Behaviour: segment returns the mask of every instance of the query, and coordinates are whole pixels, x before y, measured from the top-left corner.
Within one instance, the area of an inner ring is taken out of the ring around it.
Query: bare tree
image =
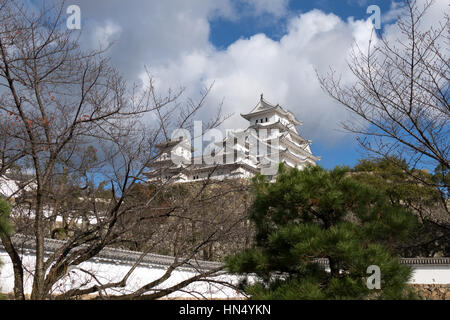
[[[223,181],[210,179],[210,180],[172,185],[160,192],[150,206],[146,206],[137,212],[138,218],[133,217],[129,220],[120,221],[125,226],[134,226],[125,230],[129,231],[128,241],[124,239],[123,243],[127,249],[142,250],[142,244],[149,240],[149,233],[152,233],[154,246],[153,252],[167,255],[178,256],[180,250],[184,251],[192,245],[197,245],[207,239],[216,239],[209,242],[207,246],[203,246],[198,258],[205,260],[219,261],[235,250],[238,250],[250,245],[252,237],[252,229],[247,218],[247,211],[252,199],[252,188],[250,183],[244,180],[232,179]],[[152,196],[156,190],[152,184],[148,187],[140,186],[132,201],[136,203],[141,203]],[[130,220],[139,221],[133,225]]]
[[[146,83],[129,87],[104,56],[104,50],[85,52],[80,49],[77,31],[66,30],[63,18],[64,3],[34,11],[13,1],[0,0],[0,19],[2,23],[0,34],[0,149],[1,161],[0,174],[13,167],[21,167],[30,179],[29,188],[14,203],[12,219],[16,233],[31,235],[35,242],[36,252],[31,299],[50,299],[55,285],[66,276],[69,267],[79,265],[94,257],[106,246],[118,246],[130,240],[129,235],[140,223],[143,213],[149,212],[153,219],[173,218],[189,209],[189,204],[161,212],[155,209],[155,202],[159,194],[169,187],[166,183],[155,184],[153,192],[147,199],[138,201],[135,196],[135,186],[146,181],[144,173],[159,154],[155,146],[168,138],[168,132],[175,128],[189,128],[195,115],[205,104],[206,97],[211,88],[206,88],[197,102],[191,100],[185,105],[180,102],[183,90],[169,91],[164,97],[157,93],[150,74]],[[200,254],[204,248],[225,235],[241,218],[220,226],[216,224],[203,232],[200,238],[190,242],[185,239],[174,251],[175,261],[163,276],[120,298],[157,298],[181,289],[190,283],[210,277],[220,270],[199,271],[198,275],[177,285],[155,293],[155,288],[169,278],[174,270]],[[1,241],[13,263],[15,284],[14,293],[16,299],[25,299],[24,286],[24,267],[19,247],[8,234],[0,232]],[[121,281],[70,290],[61,294],[60,299],[102,292],[107,289],[122,288],[140,261],[139,259]],[[65,243],[47,258],[44,254],[45,237],[55,237],[61,230]],[[150,231],[140,243],[143,257],[155,247],[155,239]],[[218,126],[223,119],[220,112],[204,129]],[[105,189],[99,197],[99,181]],[[200,187],[199,196],[205,190]]]
[[[405,15],[401,15],[396,23],[397,36],[387,37],[381,34],[376,38],[372,38],[366,51],[356,46],[352,54],[348,65],[356,80],[352,85],[343,85],[340,79],[333,70],[325,75],[317,74],[322,88],[335,100],[356,116],[353,121],[349,121],[343,124],[345,129],[359,135],[358,140],[361,146],[366,150],[388,159],[397,158],[406,159],[412,168],[433,166],[441,176],[432,183],[441,191],[444,206],[447,211],[446,201],[448,189],[449,151],[449,122],[450,116],[449,93],[449,83],[448,37],[450,29],[450,23],[448,13],[441,21],[437,21],[429,28],[424,26],[424,18],[433,1],[426,1],[422,7],[417,0],[406,0]],[[419,180],[421,175],[415,175],[415,179]],[[420,183],[430,183],[430,181],[420,181]]]

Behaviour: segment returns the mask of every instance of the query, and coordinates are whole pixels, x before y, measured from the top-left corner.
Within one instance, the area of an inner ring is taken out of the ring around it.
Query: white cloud
[[[213,109],[224,97],[224,113],[234,112],[235,116],[224,125],[229,128],[242,127],[247,123],[238,115],[250,110],[257,102],[260,93],[264,92],[266,99],[291,109],[304,124],[300,131],[307,138],[326,143],[335,143],[344,136],[336,131],[340,129],[339,122],[348,118],[344,108],[334,103],[319,87],[315,71],[325,72],[331,66],[343,75],[343,81],[352,81],[352,77],[347,68],[346,59],[355,41],[362,47],[366,46],[372,30],[371,21],[350,19],[346,21],[335,15],[316,10],[292,17],[287,22],[285,35],[277,42],[263,34],[258,34],[249,38],[237,40],[224,50],[218,50],[210,42],[210,21],[215,18],[237,20],[250,13],[237,10],[236,1],[240,1],[253,9],[252,14],[268,15],[278,18],[286,14],[288,0],[269,1],[241,0],[209,1],[201,0],[177,0],[167,1],[145,0],[130,4],[121,0],[95,1],[73,0],[74,4],[79,4],[82,11],[82,29],[90,44],[92,37],[109,40],[118,39],[110,52],[113,64],[121,70],[128,79],[134,80],[143,74],[143,67],[147,65],[156,78],[158,86],[162,88],[187,86],[186,97],[195,97],[201,89],[214,81],[215,85],[208,101],[211,106],[209,114],[215,114]],[[445,1],[437,1],[426,21],[432,22],[442,13]],[[392,16],[399,7],[393,4],[391,11],[383,14]],[[394,34],[394,28],[387,27],[386,32]],[[207,117],[208,111],[201,116]]]
[[[393,22],[400,16],[405,13],[405,8],[404,3],[400,2],[392,1],[391,3],[390,10],[384,13],[382,13],[381,17],[382,23],[386,23],[387,24]]]
[[[116,40],[114,45],[108,53],[111,57],[112,63],[130,80],[135,80],[146,64],[150,66],[167,62],[180,57],[185,53],[200,48],[204,49],[212,45],[209,42],[210,26],[209,21],[218,16],[226,18],[234,15],[230,1],[180,0],[163,1],[155,0],[136,0],[131,3],[126,1],[118,0],[74,0],[70,3],[79,5],[81,9],[82,25],[82,40],[87,47],[98,46],[98,41],[105,41]],[[119,27],[120,31],[113,27]]]
[[[224,98],[224,113],[234,112],[234,117],[225,123],[225,128],[243,127],[247,122],[238,115],[247,112],[257,103],[260,92],[264,93],[267,100],[280,104],[293,111],[304,124],[302,131],[305,137],[332,143],[343,137],[338,131],[340,120],[345,120],[347,116],[343,108],[336,105],[322,92],[316,77],[316,70],[325,71],[331,65],[339,71],[344,72],[344,81],[352,79],[346,70],[345,60],[355,39],[361,42],[368,40],[371,30],[370,22],[349,20],[345,22],[335,15],[324,13],[318,10],[314,10],[289,20],[287,34],[278,41],[273,40],[261,33],[246,39],[240,39],[223,51],[211,50],[197,50],[183,56],[178,59],[152,69],[161,86],[165,84],[190,84],[193,90],[210,83],[215,82],[210,101],[220,101]]]
[[[93,47],[98,47],[105,48],[109,45],[115,40],[119,38],[119,35],[122,29],[120,26],[110,21],[105,21],[105,23],[101,25],[97,26],[92,34],[92,43]]]
[[[431,0],[432,4],[427,10],[425,14],[421,19],[421,24],[417,27],[421,30],[428,30],[431,26],[435,26],[444,16],[444,14],[450,14],[450,8],[447,1],[437,0]],[[409,13],[404,2],[392,1],[391,6],[389,11],[385,13],[382,13],[382,23],[387,24],[395,21],[398,17]],[[398,28],[393,24],[388,25],[385,32],[389,35],[399,35]],[[419,10],[423,8],[430,0],[416,0]]]

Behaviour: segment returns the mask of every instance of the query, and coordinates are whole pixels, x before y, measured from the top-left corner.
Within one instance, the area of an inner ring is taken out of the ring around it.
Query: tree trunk
[[[42,220],[43,216],[42,200],[42,191],[38,189],[37,193],[36,214],[34,227],[35,231],[36,243],[36,257],[35,272],[33,280],[33,287],[31,295],[31,299],[43,299],[43,291],[45,271],[44,270],[44,236]]]
[[[330,270],[331,277],[337,277],[339,274],[339,267],[338,260],[337,262],[334,258],[328,257],[329,262]]]
[[[20,257],[16,251],[9,236],[4,234],[0,233],[0,237],[5,248],[9,255],[13,265],[14,277],[14,296],[16,300],[25,300],[23,285],[23,267],[22,262]]]

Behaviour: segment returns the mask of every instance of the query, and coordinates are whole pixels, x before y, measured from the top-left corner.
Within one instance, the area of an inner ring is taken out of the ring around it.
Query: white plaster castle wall
[[[414,268],[412,278],[410,282],[414,284],[450,284],[450,266],[419,266]]]
[[[233,289],[223,285],[215,284],[204,282],[196,282],[181,290],[173,293],[168,297],[189,298],[195,297],[202,298],[243,298],[240,294]],[[130,269],[132,264],[103,259],[94,259],[80,265],[80,267],[95,274],[100,283],[107,283],[120,280]],[[415,284],[450,284],[450,265],[413,265],[413,274],[410,283]],[[118,291],[108,290],[108,294],[114,295],[132,292],[141,286],[163,275],[165,271],[165,267],[145,264],[137,267],[128,281],[126,287]],[[61,293],[73,288],[88,287],[98,283],[92,278],[78,269],[72,269],[65,278],[52,288],[55,294]],[[0,260],[4,263],[0,270],[0,290],[5,293],[12,292],[14,283],[12,264],[4,249],[0,249]],[[167,288],[195,275],[194,270],[182,269],[184,270],[176,270],[172,275],[160,288]],[[24,264],[26,270],[33,270],[34,260],[32,253],[29,252],[24,254],[23,258]],[[213,279],[236,284],[239,279],[237,276],[229,275],[223,275]],[[25,291],[27,294],[31,293],[32,277],[30,273],[26,271],[25,276]]]
[[[201,298],[240,298],[243,296],[238,294],[235,290],[223,285],[204,282],[195,282],[182,290],[170,294],[169,297],[188,298],[196,297]],[[130,270],[131,264],[120,263],[112,261],[99,260],[94,260],[81,264],[79,267],[94,274],[99,282],[104,284],[121,280],[126,273]],[[162,276],[167,269],[160,266],[143,265],[136,268],[128,280],[125,288],[117,290],[108,289],[107,293],[111,295],[118,295],[132,292],[144,285]],[[99,283],[86,273],[74,268],[60,281],[53,288],[53,294],[60,294],[74,288],[85,288]],[[0,290],[4,293],[9,293],[13,292],[14,280],[12,264],[6,252],[0,249],[0,260],[4,263],[0,270]],[[197,274],[192,270],[182,269],[174,271],[169,279],[162,284],[159,288],[166,288],[177,284]],[[26,253],[23,257],[24,266],[26,270],[34,270],[34,259],[31,253]],[[25,272],[25,293],[30,295],[32,287],[32,276],[29,272]],[[237,283],[238,278],[234,276],[224,275],[213,278],[215,280]]]
[[[17,185],[15,181],[9,179],[3,178],[5,177],[0,177],[0,194],[1,194],[6,197],[9,197],[18,191],[19,187]]]
[[[219,167],[212,175],[211,173],[210,179],[219,180],[229,179],[231,174],[232,170]],[[189,177],[189,179],[187,182],[205,179],[208,177],[209,173],[207,172],[202,172]],[[253,177],[253,173],[250,172],[242,168],[239,168],[237,172],[239,172],[239,175],[234,176],[237,177],[242,178],[244,179]],[[199,178],[195,179],[192,177],[195,176]],[[245,162],[247,161],[242,161]]]
[[[280,116],[279,119],[282,124],[287,126],[291,123],[290,122],[287,118],[283,117]]]

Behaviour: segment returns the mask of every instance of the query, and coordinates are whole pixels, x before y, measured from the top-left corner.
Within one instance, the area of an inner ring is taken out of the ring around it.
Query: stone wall
[[[425,300],[450,300],[450,284],[414,284],[410,286],[412,286],[419,296],[421,298]]]

